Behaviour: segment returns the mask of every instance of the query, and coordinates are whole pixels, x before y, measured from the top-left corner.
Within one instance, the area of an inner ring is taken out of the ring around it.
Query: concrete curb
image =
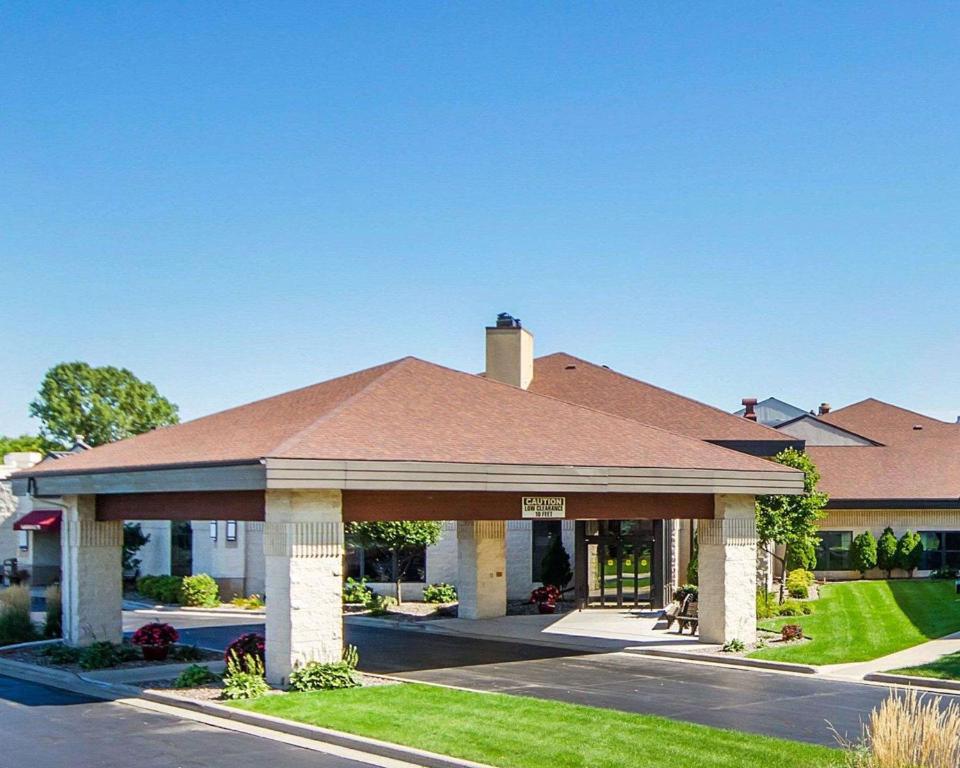
[[[274,731],[278,731],[287,735],[312,740],[385,758],[410,763],[427,768],[491,768],[484,764],[443,755],[379,740],[246,711],[206,701],[184,699],[171,695],[147,690],[139,697],[145,700]]]
[[[139,695],[141,689],[117,683],[111,683],[89,678],[64,670],[47,668],[6,659],[0,659],[0,674],[17,679],[66,690],[71,692],[106,700],[114,700]]]
[[[960,681],[944,680],[932,678],[886,673],[867,673],[863,679],[867,681],[898,685],[914,688],[921,688],[952,693],[960,693]]]
[[[699,653],[664,650],[660,649],[626,648],[626,653],[664,658],[735,667],[809,675],[819,674],[819,670],[813,666],[783,662],[778,662],[732,656],[728,657],[721,657]]]

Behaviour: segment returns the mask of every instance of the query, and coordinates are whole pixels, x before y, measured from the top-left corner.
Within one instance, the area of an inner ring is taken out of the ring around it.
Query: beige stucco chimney
[[[506,313],[499,313],[495,327],[486,327],[486,377],[524,389],[529,386],[533,378],[533,335],[521,326],[520,320]]]

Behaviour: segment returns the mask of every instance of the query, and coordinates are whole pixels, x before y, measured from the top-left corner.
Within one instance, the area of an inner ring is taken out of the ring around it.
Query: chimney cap
[[[831,405],[826,402],[822,402],[819,407],[819,415],[824,415],[830,413],[831,409]]]
[[[741,402],[745,407],[743,417],[748,420],[757,421],[757,415],[755,411],[755,407],[759,401],[754,397],[749,397],[747,398],[742,398]]]
[[[519,318],[515,318],[510,314],[506,312],[502,312],[497,314],[496,327],[499,328],[521,328],[521,322]]]

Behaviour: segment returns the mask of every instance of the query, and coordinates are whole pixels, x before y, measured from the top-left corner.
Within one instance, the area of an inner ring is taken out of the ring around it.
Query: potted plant
[[[141,627],[135,632],[132,638],[132,643],[141,647],[144,659],[150,661],[163,661],[167,658],[170,646],[180,640],[177,630],[169,624],[158,622],[152,622]]]
[[[561,598],[561,594],[559,589],[552,585],[545,585],[534,590],[531,594],[530,602],[537,605],[539,613],[544,614],[551,614],[556,612],[556,604]]]

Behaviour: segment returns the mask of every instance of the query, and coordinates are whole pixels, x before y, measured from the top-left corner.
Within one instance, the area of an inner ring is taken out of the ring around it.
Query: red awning
[[[61,510],[34,510],[29,513],[14,523],[13,530],[19,530],[49,532],[59,532],[61,524]]]

